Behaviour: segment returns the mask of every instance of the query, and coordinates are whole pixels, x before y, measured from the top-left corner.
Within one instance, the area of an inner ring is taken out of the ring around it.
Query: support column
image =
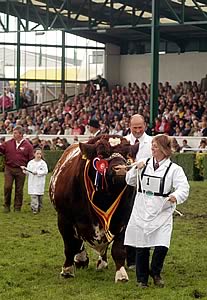
[[[66,31],[62,30],[62,53],[61,68],[61,91],[62,89],[65,93],[65,32]]]
[[[157,116],[158,112],[158,97],[159,65],[159,38],[160,34],[159,29],[160,4],[160,0],[152,0],[152,15],[151,36],[151,85],[150,106],[150,127],[152,128],[154,124],[155,117]]]
[[[17,57],[16,64],[17,62],[16,70],[17,74],[16,81],[16,91],[15,89],[16,98],[15,96],[16,102],[16,109],[19,110],[20,106],[20,73],[21,57],[20,40],[20,35],[21,37],[20,30],[20,21],[18,18],[17,39]]]

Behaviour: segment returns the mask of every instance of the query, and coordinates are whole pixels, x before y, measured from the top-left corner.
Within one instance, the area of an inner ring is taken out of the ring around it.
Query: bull
[[[138,144],[131,146],[127,140],[119,136],[104,135],[93,138],[86,143],[75,144],[66,149],[56,166],[53,172],[50,183],[49,190],[51,200],[55,207],[58,217],[58,228],[64,242],[65,257],[65,261],[61,271],[61,275],[66,278],[75,276],[75,267],[87,267],[89,262],[89,258],[83,243],[86,242],[99,253],[99,258],[97,264],[97,269],[107,268],[107,249],[109,244],[113,241],[111,251],[112,257],[116,266],[115,282],[122,281],[128,281],[128,276],[124,267],[126,255],[126,250],[123,244],[124,232],[126,226],[130,215],[134,199],[134,195],[133,188],[126,185],[125,178],[128,160],[133,160],[138,150]]]

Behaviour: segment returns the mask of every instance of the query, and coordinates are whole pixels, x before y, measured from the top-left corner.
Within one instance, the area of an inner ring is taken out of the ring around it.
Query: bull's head
[[[125,177],[127,169],[127,164],[129,160],[131,161],[135,159],[138,148],[138,144],[132,145],[124,138],[119,136],[102,135],[104,136],[97,137],[91,140],[87,143],[80,143],[80,147],[83,158],[88,159],[95,162],[94,167],[99,174],[99,169],[100,168],[96,169],[96,158],[97,160],[101,159],[106,166],[106,171],[103,170],[103,175],[106,182],[106,186],[114,188],[115,186],[120,185],[122,186],[125,185]]]

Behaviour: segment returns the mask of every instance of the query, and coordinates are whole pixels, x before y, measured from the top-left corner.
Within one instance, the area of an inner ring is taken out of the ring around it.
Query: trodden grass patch
[[[165,281],[165,288],[161,289],[154,287],[151,280],[149,289],[143,290],[139,289],[136,285],[135,272],[128,271],[130,282],[123,284],[114,284],[115,268],[110,255],[110,248],[108,253],[109,263],[109,269],[99,272],[95,270],[97,255],[87,247],[90,255],[90,261],[88,269],[77,270],[75,279],[64,279],[59,276],[64,259],[63,242],[57,228],[56,213],[49,199],[48,192],[48,184],[50,175],[48,175],[43,209],[39,215],[33,215],[29,207],[30,200],[27,194],[27,182],[25,186],[23,208],[21,213],[10,213],[6,214],[0,211],[0,300],[57,300],[61,299],[108,300],[113,299],[122,300],[126,299],[133,300],[144,299],[167,300],[173,299],[177,300],[188,299],[207,299],[207,206],[206,202],[207,188],[206,182],[191,182],[191,190],[189,200],[184,204],[176,207],[184,213],[183,217],[175,215],[174,220],[174,231],[170,249],[167,256],[163,272],[163,277]],[[1,205],[3,205],[3,173],[0,173],[0,193]]]

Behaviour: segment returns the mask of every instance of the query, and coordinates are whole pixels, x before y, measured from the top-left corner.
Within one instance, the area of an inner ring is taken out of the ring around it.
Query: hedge
[[[188,180],[196,180],[207,179],[207,154],[202,153],[202,155],[197,155],[196,153],[188,152],[186,153],[179,153],[173,154],[172,158],[172,162],[173,161],[183,167],[185,173],[188,178]],[[44,152],[44,157],[48,165],[49,172],[51,172],[54,168],[58,160],[61,156],[63,152],[64,151],[53,151],[49,150]],[[0,155],[0,171],[2,172],[4,169],[4,157]]]

